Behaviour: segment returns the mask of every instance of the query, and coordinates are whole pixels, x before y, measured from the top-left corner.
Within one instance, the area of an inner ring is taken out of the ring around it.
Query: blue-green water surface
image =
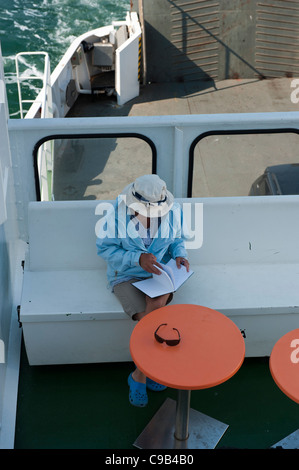
[[[90,30],[109,24],[114,20],[120,20],[125,19],[126,13],[130,8],[130,0],[0,0],[0,37],[2,53],[4,60],[4,67],[10,114],[11,118],[20,118],[15,69],[15,56],[18,52],[31,51],[43,51],[49,54],[52,72],[55,67],[73,40],[78,36]],[[24,66],[29,68],[31,72],[35,74],[43,68],[42,62],[37,58],[32,62],[26,60]],[[33,94],[39,83],[33,81],[28,89],[28,95]]]

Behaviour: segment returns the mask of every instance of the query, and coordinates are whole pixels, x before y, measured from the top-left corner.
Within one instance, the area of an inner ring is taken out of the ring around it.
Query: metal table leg
[[[138,448],[157,449],[214,449],[228,427],[229,426],[189,407],[190,403],[191,392],[188,390],[178,390],[178,396],[177,401],[167,398],[164,403],[133,444]]]
[[[189,435],[189,425],[190,403],[191,391],[187,390],[178,390],[178,396],[176,409],[176,413],[175,430],[174,437],[178,440],[182,441],[188,439]]]

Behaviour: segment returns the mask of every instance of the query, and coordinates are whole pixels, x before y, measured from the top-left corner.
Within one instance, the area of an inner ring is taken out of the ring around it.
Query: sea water
[[[16,81],[15,55],[19,52],[43,51],[49,54],[51,68],[52,72],[73,40],[78,36],[90,30],[110,24],[115,20],[123,20],[130,9],[130,0],[0,0],[0,39],[3,58],[9,108],[11,118],[20,118],[18,95]],[[37,57],[29,59],[25,56],[22,60],[24,69],[31,75],[39,75],[43,68],[43,61]],[[29,81],[23,98],[33,99],[41,84],[37,81]]]

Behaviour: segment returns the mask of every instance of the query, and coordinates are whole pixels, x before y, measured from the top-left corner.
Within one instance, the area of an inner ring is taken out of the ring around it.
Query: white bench
[[[20,315],[28,358],[31,365],[124,361],[130,361],[129,338],[135,324],[123,311],[121,305],[107,286],[106,263],[97,255],[95,226],[99,218],[94,212],[99,201],[72,201],[68,202],[30,202],[28,215],[29,235],[28,255],[25,264],[23,290]],[[174,303],[194,303],[216,309],[230,317],[245,334],[246,356],[269,356],[275,342],[286,332],[299,325],[299,198],[278,196],[274,198],[266,197],[195,199],[182,199],[178,202],[203,203],[203,244],[201,248],[189,250],[189,258],[194,274],[174,295]]]

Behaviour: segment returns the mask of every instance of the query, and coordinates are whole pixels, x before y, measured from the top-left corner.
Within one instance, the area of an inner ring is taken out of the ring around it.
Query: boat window
[[[299,159],[298,148],[299,138],[297,129],[284,131],[280,129],[271,131],[247,131],[243,133],[211,133],[195,140],[190,150],[189,184],[188,197],[230,197],[254,195],[271,195],[278,194],[272,181],[268,181],[269,177],[263,179],[263,184],[256,185],[257,181],[265,172],[266,168],[273,167],[273,172],[278,182],[284,178],[284,187],[283,194],[299,194],[299,184],[294,190],[293,178],[297,176],[296,180],[299,181]]]
[[[260,177],[252,184],[250,192],[250,195],[273,195],[274,190],[276,195],[277,191],[275,187],[273,192],[273,187],[272,185],[272,190],[271,192],[271,188],[267,179],[267,174],[265,174]]]
[[[36,169],[37,191],[38,199],[59,201],[64,200],[88,200],[95,199],[110,200],[115,198],[125,186],[133,181],[139,176],[146,174],[155,173],[156,165],[156,150],[153,142],[143,136],[131,135],[113,136],[109,135],[89,136],[70,136],[62,138],[57,136],[39,144],[39,148],[35,150]],[[45,169],[46,163],[50,158],[50,162]]]

